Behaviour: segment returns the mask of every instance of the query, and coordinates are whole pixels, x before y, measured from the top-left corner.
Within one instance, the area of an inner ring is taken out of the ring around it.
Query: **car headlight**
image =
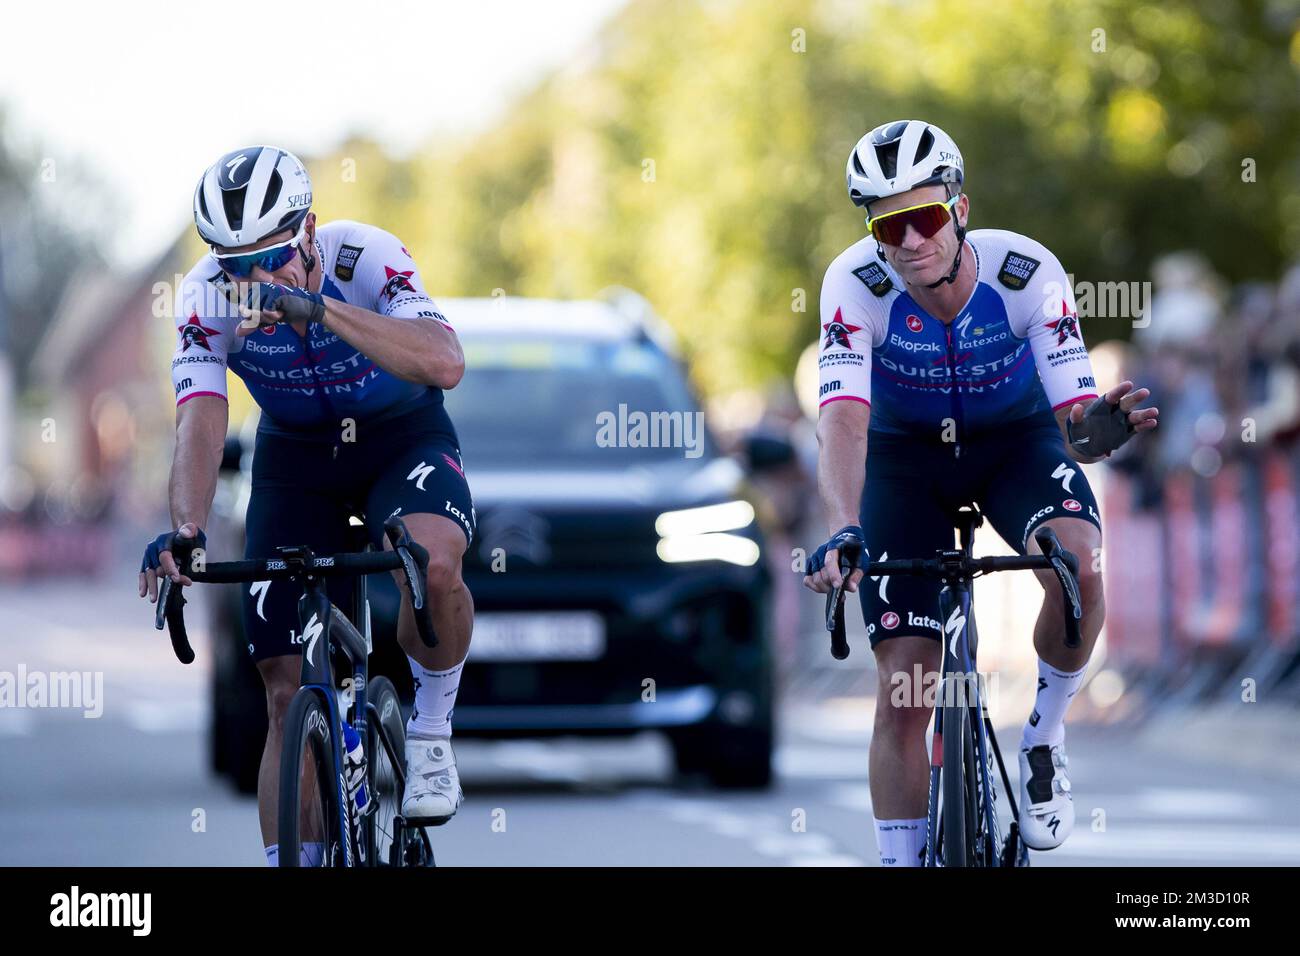
[[[759,560],[760,550],[756,542],[742,535],[726,533],[748,527],[754,521],[755,513],[751,504],[743,499],[719,504],[661,513],[654,526],[660,537],[657,547],[658,557],[666,563],[718,560],[743,566],[752,566]]]
[[[661,513],[656,520],[655,529],[663,539],[683,535],[696,535],[729,531],[744,528],[753,522],[755,513],[751,504],[743,499],[719,504]]]

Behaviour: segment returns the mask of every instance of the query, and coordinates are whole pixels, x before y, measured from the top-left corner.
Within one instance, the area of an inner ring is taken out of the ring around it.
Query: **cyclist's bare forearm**
[[[870,407],[860,402],[847,400],[830,403],[821,409],[817,427],[819,445],[818,484],[830,534],[846,526],[858,524],[860,503],[865,479],[865,468]]]
[[[169,485],[169,499],[173,528],[190,522],[200,529],[205,527],[215,493],[228,422],[228,404],[222,397],[202,394],[178,407],[176,443]]]

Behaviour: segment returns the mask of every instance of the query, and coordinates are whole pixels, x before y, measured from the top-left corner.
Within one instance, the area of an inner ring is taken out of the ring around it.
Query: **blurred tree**
[[[891,118],[922,117],[943,126],[964,148],[973,227],[1007,227],[1051,246],[1078,280],[1144,280],[1152,258],[1170,249],[1197,248],[1228,278],[1273,277],[1300,249],[1300,5],[1294,0],[1193,0],[1177,5],[1111,0],[1011,0],[974,6],[958,0],[698,0],[635,0],[602,30],[580,62],[551,76],[488,132],[466,141],[442,143],[397,163],[361,140],[317,164],[319,211],[378,222],[403,237],[437,294],[588,296],[613,283],[641,291],[679,332],[701,388],[715,395],[789,376],[801,349],[813,338],[821,276],[834,255],[862,234],[861,215],[846,201],[842,170],[849,148],[866,130]],[[1128,337],[1128,320],[1093,321],[1092,338]],[[354,182],[340,174],[354,160]]]
[[[97,247],[108,233],[112,200],[93,175],[74,160],[63,160],[41,155],[35,146],[18,146],[9,135],[4,109],[0,103],[0,350],[9,356],[18,392],[28,385],[30,363],[55,314],[65,287],[80,268],[103,264]]]

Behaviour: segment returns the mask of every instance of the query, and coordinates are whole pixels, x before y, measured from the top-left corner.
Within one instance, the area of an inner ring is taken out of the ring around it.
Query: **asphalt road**
[[[131,596],[132,581],[123,579],[75,592],[56,584],[0,587],[0,671],[73,670],[103,673],[102,716],[88,718],[75,708],[0,707],[0,865],[258,865],[264,862],[252,798],[239,796],[207,771],[205,738],[208,706],[203,635],[195,635],[199,662],[187,668],[174,661],[164,636],[151,629],[147,608]],[[467,801],[452,824],[433,832],[440,865],[877,865],[865,764],[872,706],[867,697],[838,690],[830,699],[806,692],[784,704],[777,782],[766,792],[735,794],[674,783],[668,746],[652,733],[629,739],[457,742]],[[1034,865],[1294,865],[1300,862],[1300,824],[1295,823],[1293,777],[1159,746],[1119,728],[1074,726],[1069,750],[1079,824],[1064,848],[1032,856]],[[869,688],[870,675],[861,671],[860,690]],[[1005,747],[1015,742],[1011,727],[1003,736]]]

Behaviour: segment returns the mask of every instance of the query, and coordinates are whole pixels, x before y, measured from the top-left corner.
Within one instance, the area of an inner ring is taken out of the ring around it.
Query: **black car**
[[[465,558],[464,575],[475,602],[475,629],[453,719],[456,736],[607,735],[654,729],[668,733],[682,774],[703,774],[718,786],[759,787],[770,782],[774,708],[768,606],[770,580],[762,559],[763,542],[738,462],[717,452],[668,339],[638,298],[626,294],[617,302],[566,302],[508,298],[441,301],[464,346],[468,373],[446,397],[474,497],[478,532]],[[243,650],[236,592],[217,602],[213,751],[216,768],[234,775],[241,788],[253,787],[266,722],[260,680]],[[374,576],[370,584],[376,668],[409,694],[409,668],[392,638],[399,593],[386,576]],[[232,472],[219,500],[238,535],[247,493],[248,457],[232,446],[226,458]]]

